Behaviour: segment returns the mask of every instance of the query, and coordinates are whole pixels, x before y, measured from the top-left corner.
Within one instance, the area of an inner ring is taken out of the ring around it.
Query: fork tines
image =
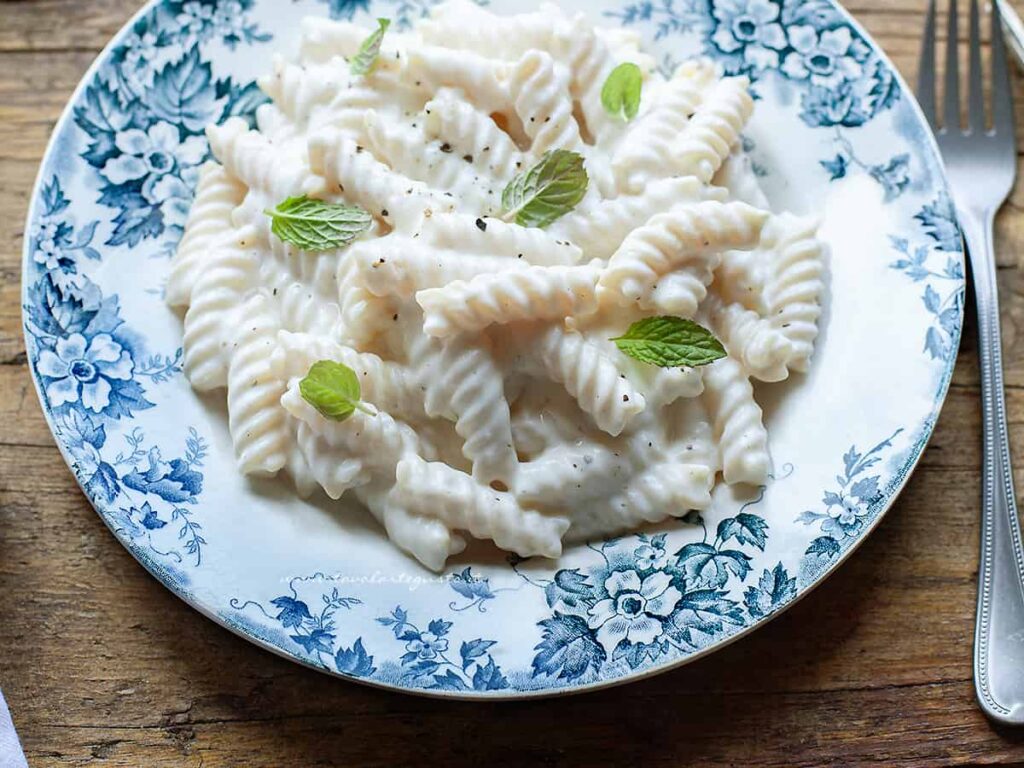
[[[945,55],[945,91],[941,125],[938,117],[935,88],[936,6],[935,0],[930,0],[928,9],[919,69],[918,88],[918,100],[929,123],[937,133],[959,132],[961,128],[958,50],[958,23],[957,0],[950,0],[948,8],[947,41]],[[1012,98],[998,3],[993,3],[991,14],[991,83],[992,92],[991,134],[1013,134]],[[987,124],[985,115],[984,76],[981,56],[979,0],[970,0],[970,26],[967,124],[963,134],[985,133]]]

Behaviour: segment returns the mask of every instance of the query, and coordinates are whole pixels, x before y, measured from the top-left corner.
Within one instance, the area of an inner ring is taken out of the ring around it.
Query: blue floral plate
[[[823,214],[823,235],[831,247],[831,289],[812,373],[798,381],[761,388],[777,472],[770,485],[749,499],[719,488],[712,510],[644,533],[570,549],[556,566],[475,551],[439,578],[397,552],[359,509],[343,515],[325,505],[303,502],[275,483],[248,484],[235,469],[222,406],[196,396],[181,373],[181,321],[161,300],[168,258],[181,235],[199,164],[209,155],[202,128],[233,115],[250,115],[263,98],[252,82],[267,66],[271,50],[296,47],[299,17],[313,13],[365,21],[385,15],[404,28],[429,9],[430,0],[163,0],[151,3],[121,31],[87,74],[54,133],[34,194],[24,256],[24,319],[28,353],[41,401],[56,441],[89,499],[120,542],[161,582],[200,612],[265,648],[330,674],[402,690],[457,697],[510,698],[585,690],[638,678],[692,661],[755,629],[820,583],[872,530],[906,481],[931,432],[954,366],[963,312],[964,272],[959,233],[931,136],[904,82],[855,22],[831,0],[607,0],[573,3],[605,24],[633,27],[646,38],[667,70],[687,55],[711,55],[729,72],[749,74],[759,103],[746,141],[771,199],[782,208]],[[522,2],[491,0],[498,12],[520,10]]]

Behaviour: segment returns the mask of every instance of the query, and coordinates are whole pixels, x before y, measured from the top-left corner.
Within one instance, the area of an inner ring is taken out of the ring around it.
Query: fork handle
[[[974,675],[977,697],[982,708],[991,719],[1008,724],[1024,724],[1024,560],[1011,465],[1004,391],[999,307],[993,241],[993,212],[977,213],[961,210],[961,224],[969,252],[975,290],[978,321],[983,419],[983,469],[981,546],[974,654]]]

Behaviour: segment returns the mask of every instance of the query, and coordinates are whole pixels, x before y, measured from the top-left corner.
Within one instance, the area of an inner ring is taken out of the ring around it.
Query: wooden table
[[[403,766],[432,760],[477,766],[583,764],[752,766],[1024,764],[1024,732],[991,727],[974,705],[970,663],[977,563],[980,419],[974,320],[969,316],[953,385],[931,445],[903,496],[868,542],[826,584],[756,635],[689,667],[640,683],[575,698],[500,705],[444,703],[374,690],[320,676],[258,649],[199,616],[147,575],[110,534],[82,496],[54,446],[29,379],[21,332],[19,279],[24,216],[38,162],[64,103],[95,54],[136,8],[138,0],[1,0],[0,5],[0,435],[0,678],[31,765],[190,766]],[[1024,186],[1003,211],[998,230],[1009,402],[1019,487],[1024,488],[1024,293],[1014,263],[1024,249]],[[914,76],[924,0],[856,0],[847,4],[909,77]]]

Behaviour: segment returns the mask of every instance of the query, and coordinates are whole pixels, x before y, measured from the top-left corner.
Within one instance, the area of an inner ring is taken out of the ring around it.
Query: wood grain
[[[32,766],[389,766],[433,763],[480,766],[597,764],[663,766],[907,766],[1010,765],[1024,763],[1024,733],[990,727],[974,705],[969,660],[976,581],[980,446],[976,348],[970,315],[949,398],[921,467],[876,534],[822,587],[757,634],[683,670],[613,690],[565,699],[486,706],[436,702],[379,691],[326,678],[265,653],[203,619],[150,578],[115,541],[76,488],[44,424],[25,365],[19,305],[20,251],[25,208],[45,142],[71,91],[100,48],[137,8],[136,0],[0,0],[0,397],[0,647],[0,679]],[[1013,445],[1019,487],[1024,488],[1024,283],[1014,267],[1024,248],[1024,186],[998,218],[998,243]],[[924,2],[917,0],[858,0],[847,5],[909,77],[913,78]]]

